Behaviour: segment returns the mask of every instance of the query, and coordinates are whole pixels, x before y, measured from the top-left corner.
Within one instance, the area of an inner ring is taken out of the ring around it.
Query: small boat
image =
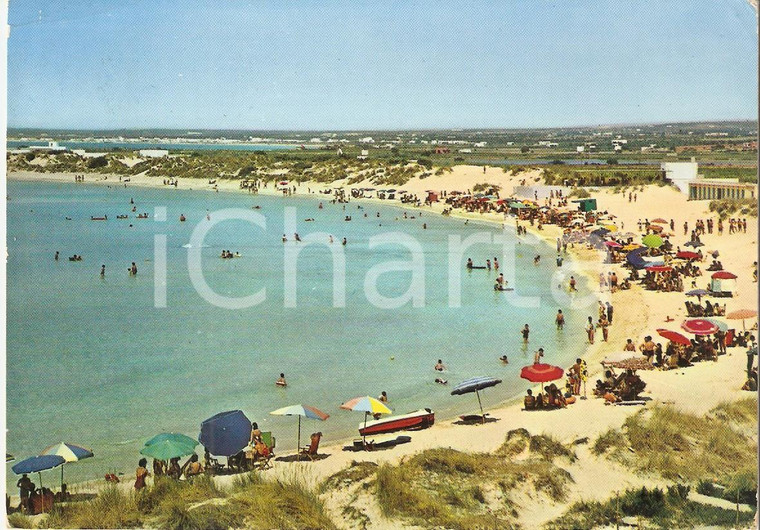
[[[420,409],[403,415],[395,416],[391,416],[368,422],[360,424],[359,429],[359,434],[363,436],[384,433],[389,433],[401,430],[421,429],[429,427],[433,425],[435,416],[433,411],[429,408]]]
[[[146,219],[148,218],[148,214],[146,213],[144,214],[138,214],[137,219]]]
[[[98,217],[92,216],[91,215],[91,220],[94,221],[105,221],[107,220],[107,216]]]
[[[117,215],[117,219],[128,219],[129,216],[127,215]]]

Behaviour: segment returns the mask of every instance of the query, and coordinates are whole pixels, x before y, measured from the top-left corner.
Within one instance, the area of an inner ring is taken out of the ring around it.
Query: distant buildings
[[[666,179],[670,180],[680,191],[688,196],[689,200],[749,199],[755,199],[757,186],[750,183],[742,183],[737,179],[728,178],[718,179],[709,179],[701,178],[698,174],[698,165],[692,157],[692,162],[662,162],[661,167],[665,174]]]

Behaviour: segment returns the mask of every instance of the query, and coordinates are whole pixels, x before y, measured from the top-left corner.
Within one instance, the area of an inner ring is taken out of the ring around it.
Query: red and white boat
[[[360,424],[359,429],[359,435],[366,436],[375,434],[388,433],[403,430],[421,429],[433,426],[435,417],[434,413],[430,408],[419,409],[419,410],[402,415],[396,416],[391,416],[368,422]]]

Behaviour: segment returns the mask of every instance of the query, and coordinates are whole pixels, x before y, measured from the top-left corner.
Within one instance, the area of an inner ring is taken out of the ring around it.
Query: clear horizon
[[[172,3],[134,0],[118,5],[61,6],[49,0],[10,4],[8,51],[8,128],[72,130],[184,129],[258,131],[344,131],[554,129],[718,121],[753,121],[757,119],[757,13],[745,0],[700,1],[684,5],[655,0],[633,5],[609,1],[509,3],[481,2],[444,10],[431,0],[385,6],[306,1],[295,5],[227,3],[211,7],[199,2]]]

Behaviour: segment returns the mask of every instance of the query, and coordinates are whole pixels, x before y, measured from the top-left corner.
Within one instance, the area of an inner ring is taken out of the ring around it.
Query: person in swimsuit
[[[136,472],[136,477],[134,485],[135,490],[139,491],[146,486],[146,478],[151,475],[146,468],[147,464],[147,459],[143,458],[139,460],[138,465]]]
[[[523,341],[526,345],[529,341],[529,335],[530,331],[528,323],[527,325],[526,323],[524,327],[521,331],[522,337],[523,337]]]
[[[276,385],[281,386],[287,386],[287,383],[285,379],[284,373],[280,373],[280,377],[277,379],[276,384]]]
[[[434,368],[437,371],[441,371],[441,372],[445,370],[445,365],[443,364],[441,359],[440,358]]]

